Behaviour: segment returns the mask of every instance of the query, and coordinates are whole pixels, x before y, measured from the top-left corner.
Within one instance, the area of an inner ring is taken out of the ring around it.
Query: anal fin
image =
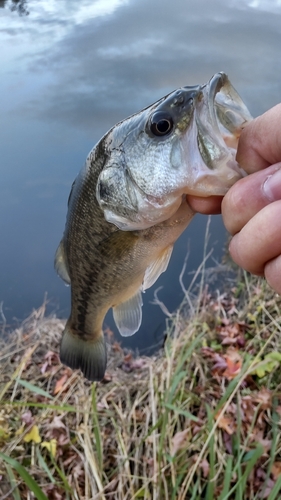
[[[126,301],[114,307],[113,308],[113,316],[117,327],[119,331],[122,336],[130,336],[134,334],[139,328],[141,324],[142,316],[142,300],[141,293],[139,290],[136,294]]]
[[[160,275],[167,269],[173,249],[173,245],[170,245],[164,249],[160,254],[157,259],[152,262],[148,267],[145,272],[144,276],[142,289],[145,290],[151,287],[156,281]]]

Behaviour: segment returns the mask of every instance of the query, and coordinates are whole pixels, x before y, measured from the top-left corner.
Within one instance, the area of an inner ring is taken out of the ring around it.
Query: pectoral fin
[[[122,336],[130,336],[134,334],[139,328],[141,324],[142,316],[142,301],[141,292],[139,291],[128,300],[114,307],[113,308],[113,316],[117,327],[119,331]]]
[[[164,249],[155,261],[154,260],[146,270],[143,281],[143,285],[142,289],[144,290],[150,288],[156,281],[162,272],[163,272],[167,269],[172,252],[173,248],[173,245],[169,245],[168,247]]]
[[[62,279],[68,284],[71,282],[67,268],[66,259],[63,243],[63,241],[61,241],[55,255],[55,269],[57,273],[60,277]]]

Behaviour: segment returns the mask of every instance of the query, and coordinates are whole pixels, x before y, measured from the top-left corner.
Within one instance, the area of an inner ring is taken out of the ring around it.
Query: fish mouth
[[[237,163],[235,157],[239,138],[243,128],[253,119],[244,103],[230,82],[227,75],[223,72],[219,72],[213,76],[207,84],[200,87],[200,95],[198,100],[196,117],[197,133],[197,142],[199,151],[205,165],[212,170],[220,168],[221,165],[226,165],[237,173],[240,177],[243,176],[243,172]]]

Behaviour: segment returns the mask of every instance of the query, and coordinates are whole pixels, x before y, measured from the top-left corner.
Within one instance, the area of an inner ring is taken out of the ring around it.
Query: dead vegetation
[[[281,447],[280,442],[281,388],[281,299],[263,281],[243,275],[230,291],[223,294],[202,289],[197,303],[192,302],[193,315],[187,314],[191,303],[187,296],[178,313],[168,319],[166,347],[155,356],[135,358],[132,353],[124,352],[107,331],[110,359],[104,382],[90,385],[80,374],[61,366],[58,355],[58,347],[64,322],[54,317],[46,318],[44,305],[9,336],[9,341],[1,345],[0,434],[1,457],[0,470],[0,499],[113,499],[220,499],[277,499],[281,490]]]

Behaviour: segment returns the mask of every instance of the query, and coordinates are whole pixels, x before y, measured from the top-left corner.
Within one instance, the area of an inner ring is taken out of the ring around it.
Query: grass
[[[185,298],[179,310],[167,320],[167,337],[164,348],[153,357],[137,357],[121,348],[107,331],[110,350],[108,369],[103,383],[91,384],[79,374],[61,365],[57,353],[64,322],[54,317],[45,317],[44,305],[9,336],[9,342],[3,342],[1,350],[0,425],[0,499],[86,499],[204,500],[281,499],[281,453],[280,430],[281,400],[281,298],[268,287],[265,281],[242,274],[229,287],[228,291],[211,293],[201,284],[197,300],[185,289]]]

